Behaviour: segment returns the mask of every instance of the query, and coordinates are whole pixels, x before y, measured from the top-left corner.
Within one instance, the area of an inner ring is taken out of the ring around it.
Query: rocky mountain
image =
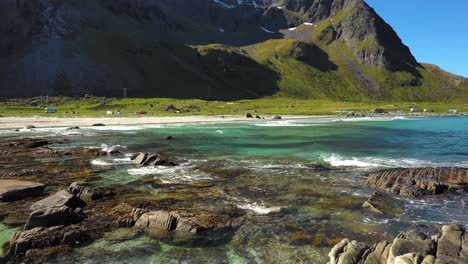
[[[164,97],[218,99],[226,100],[258,97],[277,94],[296,97],[348,100],[381,99],[410,100],[448,100],[454,98],[466,98],[468,94],[468,82],[465,78],[453,75],[419,64],[391,27],[370,7],[362,0],[2,0],[0,6],[0,98],[58,94],[79,96],[85,94],[105,96],[122,96],[124,87],[130,97]]]

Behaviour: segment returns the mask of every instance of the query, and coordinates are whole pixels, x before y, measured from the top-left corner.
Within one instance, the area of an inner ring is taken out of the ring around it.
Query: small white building
[[[427,113],[431,113],[434,111],[431,109],[424,109],[423,112]]]
[[[450,109],[449,108],[448,113],[455,114],[453,113],[458,113],[458,110],[456,109]]]
[[[413,113],[419,112],[420,111],[419,108],[410,108],[410,112]]]

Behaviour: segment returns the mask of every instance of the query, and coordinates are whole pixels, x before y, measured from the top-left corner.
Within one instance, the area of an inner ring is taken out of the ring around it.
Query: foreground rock
[[[84,201],[65,190],[62,190],[58,192],[35,203],[31,206],[31,209],[35,210],[48,208],[51,207],[61,207],[65,206],[73,209],[80,208],[86,206],[86,204]]]
[[[179,164],[176,160],[160,155],[162,154],[156,153],[140,153],[135,155],[131,158],[133,161],[135,163],[142,166],[178,166]]]
[[[76,226],[70,226],[66,227],[62,226],[56,226],[47,228],[43,227],[38,227],[20,232],[15,233],[10,241],[10,246],[6,255],[2,259],[0,256],[0,262],[14,259],[14,257],[24,255],[35,249],[44,250],[42,249],[63,245],[75,245],[88,240],[90,235],[85,231]]]
[[[151,211],[141,215],[135,223],[135,227],[144,228],[155,228],[170,231],[180,231],[194,233],[198,233],[204,231],[236,228],[240,226],[243,220],[243,217],[237,218],[232,218],[226,215],[219,215],[208,213],[202,213],[196,214],[183,211],[174,211],[170,212],[166,211]]]
[[[404,169],[391,169],[370,173],[367,180],[366,185],[373,188],[384,191],[389,192],[403,196],[412,197],[416,197],[426,195],[432,195],[448,193],[464,193],[468,191],[468,168],[448,167],[442,167],[440,168],[426,168]]]
[[[35,197],[40,196],[44,193],[45,185],[39,183],[27,181],[9,180],[0,180],[0,202],[7,202],[20,200],[29,197]]]
[[[72,209],[72,208],[65,206],[60,207],[52,207],[41,209],[36,210],[32,212],[25,226],[24,230],[32,229],[38,227],[68,226],[69,225],[78,223],[83,220],[87,216],[82,212],[81,208]]]
[[[243,222],[245,218],[243,214],[234,214],[234,216],[205,211],[190,212],[185,210],[176,210],[172,211],[166,210],[148,210],[141,208],[136,208],[125,203],[123,203],[112,210],[120,215],[118,221],[120,226],[133,227],[144,229],[158,229],[171,232],[176,231],[195,233],[201,233],[207,231],[213,231],[232,230],[240,226]]]
[[[441,264],[457,264],[468,263],[468,233],[462,226],[456,225],[444,225],[441,234],[430,237],[425,234],[414,231],[404,232],[400,233],[391,243],[387,241],[383,241],[372,246],[360,242],[344,239],[334,247],[329,254],[329,264],[390,264],[419,263],[430,264],[434,263]]]

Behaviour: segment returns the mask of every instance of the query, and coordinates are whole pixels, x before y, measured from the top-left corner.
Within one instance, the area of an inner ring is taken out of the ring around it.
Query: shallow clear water
[[[73,139],[69,145],[59,145],[63,148],[78,146],[120,146],[130,152],[151,151],[177,157],[185,161],[180,167],[139,168],[130,163],[127,157],[90,159],[95,166],[112,165],[113,169],[99,174],[94,180],[94,185],[126,184],[142,190],[155,199],[178,199],[180,208],[203,208],[216,211],[222,208],[241,208],[252,214],[252,220],[243,225],[229,240],[209,244],[181,245],[144,234],[129,234],[119,230],[87,247],[77,249],[68,259],[81,263],[121,262],[128,263],[326,263],[326,256],[332,245],[344,237],[370,242],[391,236],[416,224],[453,223],[468,224],[468,212],[460,207],[458,198],[450,196],[406,200],[405,212],[400,216],[390,219],[368,213],[360,207],[372,191],[363,186],[369,171],[392,167],[455,166],[468,167],[468,118],[382,118],[296,120],[292,121],[261,121],[226,123],[126,126],[85,128],[71,133],[62,129],[43,129],[21,132],[20,136],[37,136],[64,135]],[[207,189],[197,190],[193,183],[213,183],[224,192],[222,199],[206,199],[201,196]],[[343,169],[317,172],[307,165],[324,161],[334,166],[347,166]],[[153,177],[172,184],[156,188],[143,184],[140,180]],[[3,131],[0,136],[15,137],[19,135]],[[174,140],[166,140],[166,136],[173,136]],[[57,263],[65,259],[57,258]]]

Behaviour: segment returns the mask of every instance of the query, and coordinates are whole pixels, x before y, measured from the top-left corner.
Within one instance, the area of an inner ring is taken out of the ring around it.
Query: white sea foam
[[[167,166],[147,167],[133,168],[126,171],[131,175],[142,175],[140,176],[149,175],[154,175],[156,179],[166,180],[170,182],[193,182],[210,180],[213,178],[205,173],[192,170],[196,166],[192,164],[193,160],[189,162],[185,163],[178,166]]]
[[[421,120],[417,118],[410,118],[402,116],[398,116],[394,117],[382,116],[384,117],[363,117],[349,118],[345,118],[333,119],[330,121],[335,122],[342,122],[340,121],[347,122],[383,122],[399,120],[414,120],[412,121]]]
[[[121,165],[130,164],[134,163],[129,159],[131,158],[119,158],[115,159],[96,159],[91,161],[92,166],[93,165],[100,166],[104,166]]]
[[[255,202],[251,203],[238,204],[237,206],[242,209],[252,211],[260,215],[266,215],[273,212],[279,212],[281,209],[281,207],[276,206],[268,207],[264,205],[258,204]]]
[[[316,126],[320,126],[323,124],[313,123],[302,123],[291,121],[268,121],[270,122],[262,123],[256,123],[252,124],[255,126],[268,127],[297,127]]]
[[[103,131],[131,131],[147,129],[152,128],[160,128],[163,126],[161,125],[117,125],[113,125],[111,126],[96,126],[86,127],[84,128],[89,129]]]
[[[324,161],[331,164],[333,166],[358,167],[363,168],[392,167],[408,167],[412,168],[421,167],[430,167],[451,166],[468,167],[468,161],[456,162],[436,162],[427,160],[423,160],[407,158],[402,158],[396,159],[376,157],[345,157],[335,154],[321,155],[321,158]]]
[[[94,159],[96,160],[92,160],[91,163],[92,165],[99,166],[110,166],[113,164],[108,161],[100,159]]]
[[[108,153],[116,151],[121,151],[126,149],[127,148],[126,146],[118,145],[109,146],[106,144],[101,144],[101,146],[102,150]]]

